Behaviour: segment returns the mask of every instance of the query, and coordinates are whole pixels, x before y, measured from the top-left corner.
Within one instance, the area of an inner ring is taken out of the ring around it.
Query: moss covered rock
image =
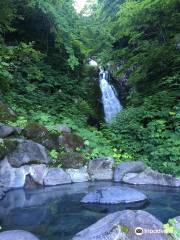
[[[14,151],[16,148],[18,144],[19,143],[15,140],[11,139],[0,139],[0,160],[2,159],[8,154]]]
[[[31,123],[27,125],[23,131],[23,135],[28,139],[30,139],[43,145],[47,148],[51,150],[51,149],[55,149],[58,150],[59,148],[59,138],[58,134],[49,132],[47,128],[42,125],[38,123]]]
[[[0,121],[2,122],[11,121],[15,121],[17,117],[16,118],[16,114],[11,110],[13,109],[10,109],[8,105],[4,103],[0,100]]]
[[[84,147],[84,143],[83,139],[79,136],[72,133],[63,133],[59,138],[59,142],[61,146],[63,146],[65,151],[68,152],[72,152],[76,151],[77,148],[80,149]]]
[[[60,154],[60,155],[58,159],[59,163],[61,163],[63,168],[69,169],[70,168],[78,169],[82,167],[84,165],[84,161],[82,155],[80,153],[74,152],[70,152],[68,153],[64,153]]]

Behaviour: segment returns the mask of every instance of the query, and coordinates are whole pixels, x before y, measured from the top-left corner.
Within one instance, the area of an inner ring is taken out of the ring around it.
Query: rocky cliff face
[[[117,65],[113,65],[109,66],[109,69],[111,77],[110,78],[113,85],[115,87],[118,94],[120,100],[123,106],[126,104],[127,98],[129,96],[131,88],[128,84],[128,79],[130,74],[132,70],[131,69],[127,69],[126,72],[119,76],[116,76],[116,72],[120,69],[121,64]]]

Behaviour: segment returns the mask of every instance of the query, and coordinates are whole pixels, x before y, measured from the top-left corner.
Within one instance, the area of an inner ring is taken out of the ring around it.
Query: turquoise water
[[[2,230],[23,229],[31,232],[38,236],[42,240],[70,240],[74,234],[94,223],[101,218],[110,212],[121,210],[127,208],[123,205],[107,206],[99,208],[97,205],[92,207],[87,208],[80,203],[81,198],[87,193],[101,187],[115,185],[120,185],[109,182],[97,182],[95,183],[83,183],[59,186],[57,187],[42,188],[34,190],[22,190],[22,189],[10,191],[0,203],[0,225],[2,226]],[[180,215],[180,189],[175,188],[171,188],[148,186],[133,186],[127,185],[141,191],[147,195],[150,203],[140,207],[138,206],[128,206],[128,208],[141,209],[148,211],[165,223],[170,218]]]

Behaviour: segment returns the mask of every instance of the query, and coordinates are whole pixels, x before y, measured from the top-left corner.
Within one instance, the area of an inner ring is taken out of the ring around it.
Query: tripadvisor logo
[[[139,227],[138,226],[135,230],[135,234],[139,236],[143,235],[144,231],[143,232],[143,228]]]

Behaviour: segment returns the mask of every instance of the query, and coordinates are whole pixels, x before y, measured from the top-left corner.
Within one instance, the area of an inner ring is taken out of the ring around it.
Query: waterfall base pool
[[[96,207],[91,209],[85,208],[80,202],[81,198],[90,191],[93,191],[101,187],[110,186],[116,186],[120,184],[109,182],[90,182],[88,183],[83,183],[67,185],[64,185],[56,187],[42,188],[34,190],[25,190],[21,189],[10,191],[0,203],[0,224],[2,228],[2,231],[8,230],[19,229],[29,231],[33,233],[42,240],[70,240],[74,234],[84,229],[109,213],[112,212],[125,209],[125,205],[115,205],[105,208],[100,208]],[[152,214],[165,223],[170,218],[180,215],[180,189],[176,188],[172,188],[149,186],[132,186],[123,184],[123,186],[131,187],[145,193],[149,199],[149,204],[140,208]]]

